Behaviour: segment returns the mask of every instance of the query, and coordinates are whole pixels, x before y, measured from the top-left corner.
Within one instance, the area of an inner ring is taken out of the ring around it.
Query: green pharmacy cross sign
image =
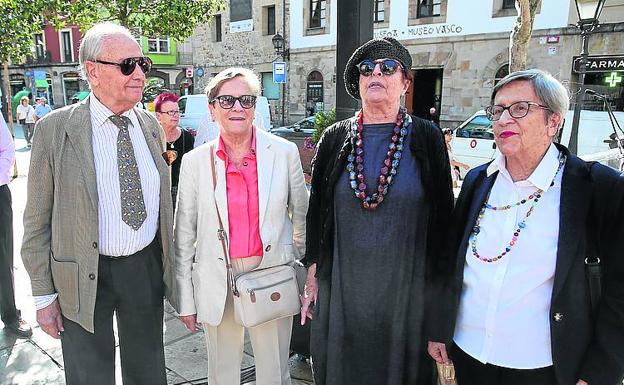
[[[622,82],[623,79],[620,75],[619,77],[617,72],[611,72],[610,75],[605,78],[605,83],[607,83],[610,88],[616,87],[618,84]]]

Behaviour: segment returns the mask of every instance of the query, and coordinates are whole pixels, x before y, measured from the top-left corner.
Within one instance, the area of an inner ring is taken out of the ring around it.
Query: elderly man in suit
[[[110,23],[95,25],[86,33],[80,47],[80,65],[92,91],[91,95],[82,102],[52,112],[39,121],[28,181],[28,198],[24,218],[23,259],[30,276],[37,309],[37,320],[43,330],[54,338],[61,338],[67,384],[114,385],[115,341],[113,331],[113,314],[117,318],[123,384],[166,385],[163,342],[163,297],[176,298],[172,271],[173,261],[172,224],[173,220],[169,170],[162,156],[164,149],[163,133],[155,118],[134,106],[141,99],[146,73],[151,69],[151,63],[128,30]]]
[[[490,106],[486,108],[500,153],[493,161],[470,171],[463,184],[453,217],[453,226],[449,232],[450,256],[454,274],[448,275],[446,296],[437,297],[439,323],[427,350],[437,362],[453,361],[459,383],[463,385],[622,385],[624,370],[624,264],[621,241],[624,237],[624,174],[600,164],[585,162],[554,141],[568,108],[569,98],[567,90],[550,74],[534,69],[515,72],[502,79],[494,88]]]

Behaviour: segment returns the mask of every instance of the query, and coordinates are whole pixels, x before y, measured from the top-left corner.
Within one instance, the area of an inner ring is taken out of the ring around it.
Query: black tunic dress
[[[171,168],[171,177],[172,195],[174,206],[176,202],[177,189],[182,158],[184,154],[190,151],[194,148],[194,136],[188,131],[181,128],[181,135],[173,142],[168,142],[166,148],[167,152],[172,151],[176,152],[175,160],[170,164]]]
[[[312,350],[316,385],[393,385],[416,384],[424,310],[425,261],[427,230],[427,208],[418,162],[411,151],[404,151],[396,176],[383,203],[374,211],[364,210],[349,185],[348,171],[343,172],[336,185],[334,198],[335,226],[334,253],[331,277],[319,279],[319,291],[315,319],[312,323]],[[365,125],[363,138],[364,146],[364,173],[369,195],[375,188],[395,124],[381,125]],[[411,126],[405,142],[411,139]]]

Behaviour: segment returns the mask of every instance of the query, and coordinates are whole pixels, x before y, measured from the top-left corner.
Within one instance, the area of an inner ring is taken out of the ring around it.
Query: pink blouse
[[[256,139],[254,130],[250,151],[244,156],[239,169],[228,158],[223,141],[220,137],[217,156],[225,162],[226,176],[226,185],[229,225],[229,250],[231,259],[263,255],[263,248],[259,226],[259,208],[258,177],[256,151]]]

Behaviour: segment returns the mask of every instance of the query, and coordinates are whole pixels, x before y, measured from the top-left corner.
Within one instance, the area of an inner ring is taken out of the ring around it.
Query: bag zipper
[[[274,283],[270,285],[266,285],[266,286],[249,289],[247,289],[248,294],[249,292],[250,298],[252,303],[256,303],[256,300],[255,291],[260,290],[262,290],[273,287],[292,280],[294,278],[292,277],[291,277],[275,283]]]

